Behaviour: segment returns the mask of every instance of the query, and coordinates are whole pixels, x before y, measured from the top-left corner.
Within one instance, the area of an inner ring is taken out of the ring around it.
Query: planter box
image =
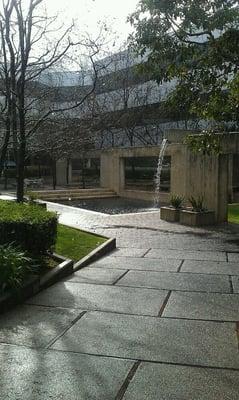
[[[170,222],[179,222],[180,212],[180,210],[172,207],[161,207],[160,210],[160,215],[161,219]]]
[[[191,210],[181,210],[180,213],[180,220],[179,220],[181,224],[192,226],[200,226],[211,225],[215,224],[215,212],[213,211],[196,212]]]

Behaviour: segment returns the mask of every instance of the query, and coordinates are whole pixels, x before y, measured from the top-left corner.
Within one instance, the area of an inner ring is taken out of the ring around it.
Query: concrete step
[[[61,199],[65,198],[67,199],[72,198],[76,199],[81,198],[94,198],[109,197],[113,197],[117,196],[115,192],[110,190],[105,189],[101,190],[93,190],[95,189],[90,190],[84,189],[86,190],[72,190],[40,191],[34,192],[37,197],[41,199]]]
[[[69,198],[74,201],[77,200],[82,200],[99,199],[116,198],[119,196],[115,195],[110,195],[112,196],[106,195],[101,195],[96,196],[85,196],[77,197],[77,196],[73,198],[74,197],[64,196],[56,198],[52,196],[50,196],[46,198],[41,198],[41,200],[52,201],[68,201],[69,199]]]

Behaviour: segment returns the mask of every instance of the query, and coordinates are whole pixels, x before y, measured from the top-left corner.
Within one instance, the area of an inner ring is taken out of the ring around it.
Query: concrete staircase
[[[116,193],[113,191],[109,189],[72,189],[68,188],[70,189],[58,190],[36,191],[32,192],[38,197],[36,198],[43,200],[56,202],[58,201],[79,200],[107,198],[113,198],[118,197]]]

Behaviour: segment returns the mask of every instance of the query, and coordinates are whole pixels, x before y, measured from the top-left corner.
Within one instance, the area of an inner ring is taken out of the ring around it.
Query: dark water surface
[[[77,200],[75,200],[60,202],[59,203],[69,206],[86,209],[89,210],[104,213],[113,215],[117,214],[138,213],[144,212],[153,211],[157,210],[159,208],[155,208],[153,202],[132,199],[120,198],[106,198],[104,199]]]

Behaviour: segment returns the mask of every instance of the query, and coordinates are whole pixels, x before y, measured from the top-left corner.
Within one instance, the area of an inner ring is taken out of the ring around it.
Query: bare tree
[[[86,43],[89,52],[88,56],[94,72],[94,78],[90,85],[73,101],[63,104],[57,101],[45,102],[49,94],[49,87],[46,91],[43,85],[40,91],[36,84],[43,78],[44,74],[62,64],[66,59],[68,63],[73,51],[82,47],[82,41],[76,40],[73,33],[74,23],[65,29],[56,29],[56,17],[48,18],[42,10],[43,0],[31,0],[27,3],[23,0],[3,0],[0,16],[0,26],[1,56],[0,63],[1,93],[3,100],[1,104],[2,120],[4,128],[3,143],[1,150],[0,169],[2,167],[9,141],[11,136],[17,167],[17,199],[20,203],[24,197],[24,172],[27,144],[33,134],[38,131],[43,123],[47,120],[55,118],[57,114],[61,114],[67,111],[76,109],[81,106],[95,89],[97,78],[97,69],[94,62],[94,58],[99,52],[98,44]],[[33,87],[37,93],[32,95]]]

